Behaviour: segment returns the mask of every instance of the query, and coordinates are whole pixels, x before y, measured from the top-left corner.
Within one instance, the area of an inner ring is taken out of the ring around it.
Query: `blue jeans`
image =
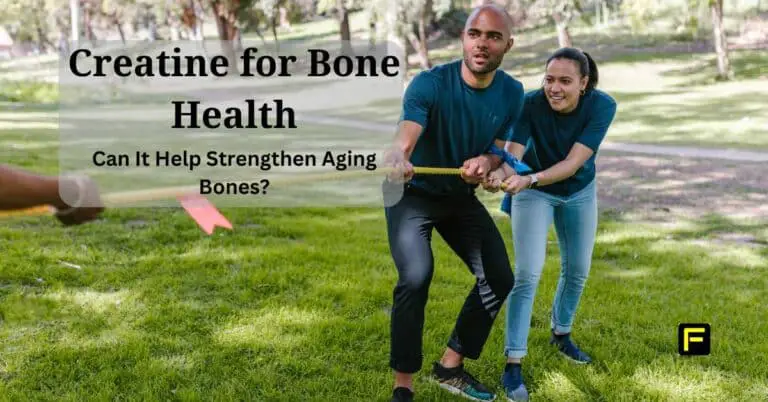
[[[587,187],[569,197],[559,197],[536,190],[525,190],[512,197],[511,210],[515,266],[515,283],[507,301],[505,352],[507,357],[518,358],[525,356],[535,294],[544,267],[549,226],[554,222],[561,253],[561,271],[551,310],[551,328],[560,333],[569,333],[590,269],[597,227],[597,203],[596,184],[593,180]]]

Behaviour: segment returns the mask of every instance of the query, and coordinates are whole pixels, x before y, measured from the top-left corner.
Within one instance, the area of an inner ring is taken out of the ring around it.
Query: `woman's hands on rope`
[[[502,166],[490,173],[482,183],[483,188],[488,191],[494,193],[501,189],[506,192],[512,194],[516,194],[530,187],[531,183],[531,178],[528,176],[521,176],[519,174],[506,164],[502,164]]]

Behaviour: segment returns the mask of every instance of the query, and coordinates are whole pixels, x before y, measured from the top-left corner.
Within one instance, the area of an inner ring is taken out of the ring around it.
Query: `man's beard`
[[[499,57],[498,59],[489,57],[484,65],[477,68],[472,66],[472,56],[465,54],[464,57],[464,62],[467,67],[472,73],[479,74],[486,74],[496,69],[500,66],[502,60]]]

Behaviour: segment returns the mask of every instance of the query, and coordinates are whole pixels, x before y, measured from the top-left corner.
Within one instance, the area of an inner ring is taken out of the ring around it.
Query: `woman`
[[[542,88],[527,93],[522,115],[507,146],[507,151],[530,166],[534,173],[520,176],[506,164],[492,173],[484,187],[493,192],[501,186],[506,193],[501,208],[511,216],[515,257],[515,285],[508,298],[505,349],[507,360],[502,379],[509,400],[528,400],[521,373],[521,360],[526,354],[534,297],[544,265],[549,226],[554,223],[561,251],[561,272],[551,311],[551,342],[565,356],[578,363],[589,363],[592,359],[577,347],[571,337],[572,323],[590,269],[597,224],[597,210],[595,176],[595,156],[615,115],[616,104],[613,98],[596,88],[598,81],[597,66],[589,55],[575,48],[561,48],[549,57],[545,65],[546,71]]]

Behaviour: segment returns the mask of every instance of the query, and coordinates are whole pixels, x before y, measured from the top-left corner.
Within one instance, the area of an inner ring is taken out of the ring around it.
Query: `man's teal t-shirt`
[[[461,59],[417,73],[409,85],[404,95],[401,120],[413,121],[424,127],[411,155],[410,162],[415,166],[455,168],[461,167],[466,160],[488,152],[495,139],[510,140],[512,128],[522,112],[524,93],[523,84],[503,71],[497,70],[490,86],[481,89],[470,87],[461,76]],[[468,184],[457,175],[415,175],[410,183],[414,186],[435,195],[473,194],[477,185]]]
[[[576,109],[566,114],[554,111],[550,106],[542,89],[537,89],[526,94],[522,114],[513,131],[511,141],[527,146],[522,160],[536,172],[543,171],[564,160],[577,142],[590,148],[594,153],[574,175],[565,180],[545,186],[538,186],[537,190],[560,196],[569,196],[586,187],[596,176],[595,160],[600,146],[616,113],[616,101],[604,92],[594,89],[582,96]]]

